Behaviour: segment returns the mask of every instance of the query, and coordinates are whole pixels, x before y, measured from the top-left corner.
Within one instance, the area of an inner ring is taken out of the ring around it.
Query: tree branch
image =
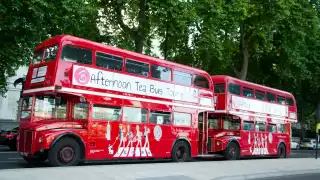
[[[121,9],[120,5],[121,6],[118,1],[115,1],[114,4],[113,4],[116,15],[116,19],[118,23],[123,30],[124,31],[129,34],[133,34],[132,33],[133,30],[130,28],[124,23],[123,18],[121,13]]]

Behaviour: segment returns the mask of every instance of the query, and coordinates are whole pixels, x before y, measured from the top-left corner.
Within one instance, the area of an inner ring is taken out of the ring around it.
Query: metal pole
[[[319,101],[317,105],[316,116],[316,123],[317,121],[316,126],[316,154],[315,152],[316,156],[315,159],[317,159],[318,154],[318,150],[319,136],[320,129],[318,129],[318,125],[320,118],[320,103]]]

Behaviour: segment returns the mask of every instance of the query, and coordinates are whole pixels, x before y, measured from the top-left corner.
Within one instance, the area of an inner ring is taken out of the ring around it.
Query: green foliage
[[[60,34],[70,34],[94,40],[102,40],[99,36],[99,32],[96,25],[98,14],[98,8],[93,0],[43,0],[5,0],[0,2],[0,68],[0,95],[6,92],[6,78],[13,75],[15,71],[19,66],[28,64],[33,51],[34,46],[44,40],[52,36]]]

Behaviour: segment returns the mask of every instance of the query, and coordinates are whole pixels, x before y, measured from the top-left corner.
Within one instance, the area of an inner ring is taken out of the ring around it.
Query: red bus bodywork
[[[48,159],[52,165],[74,165],[83,160],[126,158],[172,158],[178,161],[173,155],[176,151],[182,151],[178,146],[184,147],[188,156],[197,156],[203,147],[198,141],[199,137],[198,126],[198,114],[205,111],[214,111],[213,104],[213,83],[208,73],[202,70],[159,59],[68,35],[59,35],[51,38],[38,45],[35,49],[35,62],[30,64],[23,92],[23,98],[20,116],[20,130],[18,140],[18,151],[27,161]]]
[[[226,153],[231,149],[227,147],[233,142],[233,146],[238,150],[239,156],[270,156],[277,155],[280,157],[285,157],[290,154],[291,123],[297,122],[297,109],[295,100],[293,95],[287,92],[241,80],[228,76],[220,75],[212,76],[212,80],[214,84],[215,93],[215,112],[209,114],[208,141],[210,145],[208,151],[212,153]],[[210,120],[212,121],[210,125]]]

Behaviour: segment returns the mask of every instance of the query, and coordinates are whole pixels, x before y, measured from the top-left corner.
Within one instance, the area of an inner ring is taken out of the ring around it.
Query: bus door
[[[199,134],[198,141],[198,153],[201,154],[207,154],[207,150],[208,134],[208,113],[206,112],[200,112],[198,116],[198,130]]]

